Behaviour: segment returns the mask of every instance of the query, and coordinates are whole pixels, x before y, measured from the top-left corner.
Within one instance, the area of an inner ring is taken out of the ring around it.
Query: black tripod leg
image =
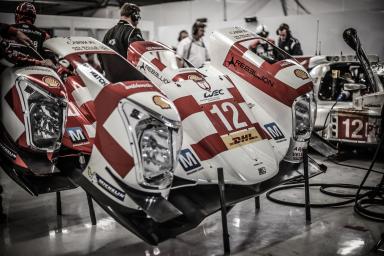
[[[96,218],[94,209],[92,200],[91,196],[87,193],[86,192],[89,209],[90,215],[92,225],[96,225]]]
[[[219,168],[217,169],[218,175],[218,181],[220,198],[221,210],[222,223],[223,237],[224,251],[224,255],[230,254],[230,246],[228,229],[227,222],[227,210],[226,206],[225,189],[224,176],[223,172],[223,168]]]
[[[260,197],[258,196],[256,197],[255,198],[255,211],[259,211],[260,209]]]
[[[5,223],[6,221],[6,216],[4,212],[3,211],[3,205],[2,198],[3,188],[0,184],[0,223]]]
[[[310,198],[309,188],[310,189],[309,183],[309,179],[308,160],[308,150],[309,149],[305,148],[303,150],[303,158],[304,176],[304,180],[305,198],[305,208],[306,220],[307,224],[310,224],[311,222],[311,217]]]
[[[62,215],[61,196],[60,191],[59,190],[57,193],[56,191],[56,199],[57,215],[60,216]]]

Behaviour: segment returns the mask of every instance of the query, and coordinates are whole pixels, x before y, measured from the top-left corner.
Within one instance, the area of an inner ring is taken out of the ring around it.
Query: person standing
[[[202,66],[204,62],[209,60],[209,57],[207,49],[204,44],[203,39],[204,34],[206,25],[200,22],[195,22],[192,27],[192,37],[187,37],[180,41],[177,47],[177,51],[176,52],[179,57],[178,59],[178,64],[179,68],[183,67],[184,63],[183,59],[187,60],[193,65],[198,68]]]
[[[278,42],[278,47],[282,49],[288,53],[289,54],[295,56],[299,55],[303,55],[303,53],[299,40],[293,37],[291,33],[289,25],[285,23],[282,23],[279,27],[276,32],[279,37]]]
[[[108,30],[102,42],[107,45],[118,53],[125,58],[127,57],[127,51],[130,44],[135,41],[144,41],[140,29],[136,28],[141,18],[140,13],[140,9],[137,5],[130,3],[123,3],[125,4],[121,7],[120,18],[119,22],[115,26]]]

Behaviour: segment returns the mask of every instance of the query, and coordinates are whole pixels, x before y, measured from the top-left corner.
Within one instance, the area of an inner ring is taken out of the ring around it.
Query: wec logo
[[[220,90],[215,90],[211,92],[205,92],[204,94],[204,98],[205,98],[209,99],[207,98],[217,97],[221,95],[224,95],[224,93],[222,89],[218,89]]]

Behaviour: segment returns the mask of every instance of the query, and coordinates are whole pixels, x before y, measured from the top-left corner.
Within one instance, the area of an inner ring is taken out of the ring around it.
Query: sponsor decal
[[[203,78],[195,74],[192,74],[188,75],[188,80],[198,81],[202,81],[203,79]]]
[[[12,159],[15,160],[17,158],[17,154],[7,147],[1,143],[0,142],[0,147],[3,152]]]
[[[267,173],[266,168],[267,167],[261,167],[259,168],[258,169],[259,175],[265,175]]]
[[[165,77],[164,77],[157,71],[149,65],[146,65],[144,62],[140,65],[139,70],[143,70],[145,72],[147,71],[154,76],[159,80],[165,84],[170,83],[170,80]]]
[[[163,50],[166,48],[159,46],[148,46],[150,47],[146,47],[147,52],[148,51],[152,51]]]
[[[96,173],[96,179],[99,186],[101,187],[110,194],[121,201],[124,201],[125,197],[125,193],[122,191],[116,188]]]
[[[294,160],[302,160],[303,156],[303,147],[297,146],[293,148],[293,152],[292,157]]]
[[[262,138],[256,129],[256,128],[252,127],[251,128],[231,133],[227,135],[222,135],[221,137],[223,141],[227,148],[227,149],[231,149],[248,144],[258,141],[262,140]]]
[[[264,126],[267,131],[271,136],[274,140],[279,141],[285,141],[286,139],[284,135],[280,129],[275,122],[271,122],[273,123],[265,124]]]
[[[92,182],[94,182],[94,178],[96,173],[92,171],[92,170],[88,165],[87,170],[87,174],[89,178]]]
[[[83,132],[82,128],[80,127],[72,127],[66,129],[68,134],[69,135],[71,140],[74,145],[86,144],[89,143],[86,137]]]
[[[239,59],[237,59],[235,60],[234,56],[231,56],[229,60],[225,60],[224,62],[224,66],[228,68],[230,68],[232,65],[235,70],[238,68],[236,67],[238,67],[246,72],[253,77],[272,87],[273,85],[274,87],[274,82],[267,77],[261,74],[255,70],[250,66],[246,64]]]
[[[170,109],[171,107],[171,106],[166,99],[160,96],[156,95],[157,96],[153,96],[153,99],[152,97],[154,103],[162,109]]]
[[[227,89],[218,89],[210,91],[206,91],[202,92],[202,91],[192,94],[195,99],[199,104],[203,104],[216,101],[232,98],[232,97],[228,91]]]
[[[91,69],[90,73],[101,85],[106,86],[109,82],[100,74],[92,70]]]
[[[180,151],[179,160],[179,162],[186,173],[189,174],[193,173],[202,169],[204,169],[203,168],[197,158],[190,149],[187,148]]]
[[[153,85],[151,84],[136,84],[126,85],[124,84],[125,89],[127,90],[131,89],[144,88],[153,88]]]
[[[255,37],[255,35],[246,30],[242,29],[238,30],[230,31],[229,34],[236,40],[238,40],[242,39]]]
[[[55,78],[51,76],[44,76],[42,79],[42,81],[48,85],[48,87],[53,88],[58,88],[60,86],[60,82]]]
[[[379,108],[382,106],[379,104],[365,104],[364,106],[366,107]]]
[[[197,84],[201,89],[209,91],[211,90],[211,88],[210,84],[205,81],[201,76],[195,74],[191,74],[187,76],[188,80],[192,80],[197,83]]]
[[[302,79],[305,80],[309,78],[308,73],[303,70],[299,69],[295,69],[294,72],[295,76],[297,76],[297,77]]]

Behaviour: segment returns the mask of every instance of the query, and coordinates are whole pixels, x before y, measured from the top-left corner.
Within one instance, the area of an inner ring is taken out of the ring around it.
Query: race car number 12
[[[232,103],[228,102],[223,102],[221,105],[221,109],[215,104],[213,105],[211,110],[209,111],[213,114],[216,114],[220,119],[228,131],[236,130],[239,129],[243,128],[247,126],[247,122],[239,122],[239,114],[237,108]],[[223,111],[226,112],[231,111],[233,115],[232,114],[232,118],[233,128],[232,126],[228,121],[223,112]]]

